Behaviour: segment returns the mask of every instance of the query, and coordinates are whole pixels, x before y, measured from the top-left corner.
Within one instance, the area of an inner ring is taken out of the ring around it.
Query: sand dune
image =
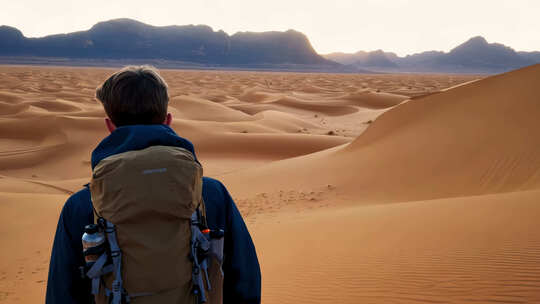
[[[223,155],[232,158],[222,163],[238,163],[237,158],[245,158],[245,165],[259,164],[263,158],[267,162],[310,153],[348,142],[363,131],[367,126],[366,122],[373,120],[387,108],[373,110],[343,99],[343,92],[356,92],[373,83],[372,91],[379,90],[400,102],[408,97],[383,92],[401,86],[405,80],[414,91],[426,90],[420,82],[397,75],[363,76],[281,73],[213,72],[163,70],[163,74],[170,86],[171,104],[170,110],[175,117],[174,126],[179,133],[193,141],[201,155],[208,155],[214,164],[216,151],[228,151]],[[108,69],[96,69],[41,67],[3,67],[0,72],[3,80],[0,84],[0,132],[2,145],[0,163],[4,174],[28,179],[35,175],[47,179],[76,179],[88,176],[89,153],[106,133],[102,120],[104,113],[102,107],[93,99],[96,86],[114,70]],[[430,83],[435,82],[434,91],[468,80],[472,77],[440,76],[427,77]],[[207,173],[217,174],[238,170],[236,166],[228,167],[208,165]],[[261,153],[255,152],[248,153],[253,134],[261,134],[261,140],[255,145]],[[286,144],[295,141],[296,148],[281,152],[277,148],[279,143]],[[269,106],[255,111],[242,111],[242,107],[252,108],[261,103]],[[59,166],[71,170],[58,170]],[[378,94],[372,98],[379,101]],[[419,74],[418,79],[427,78]],[[286,106],[278,104],[285,101]],[[316,137],[309,135],[326,135]]]
[[[275,216],[260,215],[254,228],[255,239],[263,265],[265,303],[540,303],[540,235],[538,227],[539,191],[391,204],[320,209],[310,212],[280,214]]]
[[[24,193],[17,193],[5,192],[2,188],[0,195],[2,218],[1,228],[3,249],[0,258],[2,262],[0,266],[0,303],[44,303],[44,297],[50,253],[56,225],[56,220],[64,201],[68,197],[64,194]],[[2,184],[13,184],[11,181],[7,182],[0,178]]]
[[[540,303],[540,237],[538,223],[540,189],[539,92],[535,85],[540,75],[540,65],[520,70],[479,80],[477,76],[441,75],[359,75],[162,70],[162,74],[169,83],[174,130],[194,143],[207,175],[221,178],[232,192],[255,240],[263,272],[263,303]],[[0,303],[34,303],[43,301],[48,259],[58,213],[68,195],[90,179],[90,152],[107,133],[103,122],[104,112],[93,96],[95,87],[111,73],[112,69],[1,66],[0,91],[0,228],[5,246],[0,265]]]
[[[365,108],[376,109],[386,108],[397,105],[406,99],[406,96],[381,92],[363,91],[359,91],[361,92],[350,93],[340,98],[351,102],[351,104]]]
[[[190,119],[204,121],[214,121],[218,122],[223,121],[235,121],[252,120],[251,116],[239,111],[237,111],[226,106],[201,98],[189,96],[179,96],[171,98],[170,104],[174,110],[173,113],[175,118]]]
[[[225,178],[232,185],[240,185],[235,192],[243,196],[285,189],[319,189],[329,185],[339,185],[339,192],[366,202],[419,200],[535,189],[540,186],[540,136],[537,119],[540,115],[539,94],[536,82],[540,72],[540,65],[489,78],[446,91],[407,102],[384,113],[360,136],[349,145],[343,148],[274,163],[264,168],[258,168]],[[278,177],[284,174],[291,179],[284,181]],[[245,180],[253,181],[253,185],[245,186]]]
[[[540,211],[540,147],[538,121],[540,107],[536,82],[540,75],[540,65],[459,86],[447,91],[416,98],[384,113],[352,143],[313,154],[285,160],[223,176],[242,206],[250,216],[260,250],[265,276],[264,298],[271,303],[533,303],[540,302],[540,237],[537,216]]]

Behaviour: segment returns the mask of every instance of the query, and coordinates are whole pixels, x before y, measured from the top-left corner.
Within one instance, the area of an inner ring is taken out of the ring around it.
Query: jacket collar
[[[91,158],[91,165],[92,169],[103,159],[113,155],[129,151],[144,149],[148,147],[157,145],[181,147],[191,152],[196,160],[193,144],[189,141],[177,135],[168,125],[132,125],[119,127],[114,130],[110,135],[103,139],[93,151]]]

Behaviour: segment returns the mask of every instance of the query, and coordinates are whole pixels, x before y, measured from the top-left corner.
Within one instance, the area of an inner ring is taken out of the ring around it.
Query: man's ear
[[[168,126],[170,126],[172,122],[172,115],[171,113],[167,113],[166,120],[165,118],[164,124]]]
[[[108,130],[112,133],[116,128],[115,124],[108,118],[105,118],[105,123],[107,127]]]

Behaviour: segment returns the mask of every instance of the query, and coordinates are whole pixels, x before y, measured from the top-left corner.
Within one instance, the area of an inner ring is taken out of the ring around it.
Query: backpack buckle
[[[111,288],[112,286],[112,291],[113,293],[117,293],[120,292],[121,286],[120,282],[116,281],[115,282],[114,281],[112,285]]]

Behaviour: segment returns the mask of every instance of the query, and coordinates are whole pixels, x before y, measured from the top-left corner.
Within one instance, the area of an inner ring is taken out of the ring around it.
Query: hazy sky
[[[338,51],[351,52],[362,50],[382,49],[404,55],[429,50],[448,50],[472,36],[482,35],[490,42],[500,42],[521,51],[540,50],[540,0],[455,0],[451,1],[433,0],[217,0],[98,0],[88,1],[66,0],[2,0],[0,15],[0,24],[18,27],[27,38],[89,29],[95,22],[124,17],[131,18],[153,25],[165,25],[206,24],[217,30],[221,29],[230,34],[240,31],[259,31],[295,29],[306,34],[317,52],[326,53]]]

